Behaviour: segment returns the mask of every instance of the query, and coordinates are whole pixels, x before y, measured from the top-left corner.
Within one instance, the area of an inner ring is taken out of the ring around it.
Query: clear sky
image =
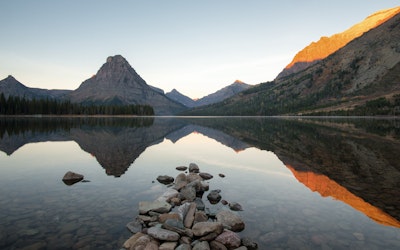
[[[232,83],[238,79],[250,84],[256,84],[274,79],[277,75],[291,60],[297,52],[313,41],[317,41],[322,36],[328,36],[343,31],[378,10],[399,6],[398,0],[278,0],[274,1],[262,0],[203,0],[199,1],[179,0],[120,0],[116,1],[92,0],[0,0],[0,80],[11,75],[27,86],[54,89],[76,89],[82,82],[96,73],[108,56],[119,54],[125,57],[132,66],[148,84],[161,88],[167,92],[174,88],[193,98],[202,97]]]

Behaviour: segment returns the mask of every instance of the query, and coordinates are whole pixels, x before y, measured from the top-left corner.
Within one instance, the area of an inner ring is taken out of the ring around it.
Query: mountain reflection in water
[[[193,132],[200,133],[229,147],[237,152],[252,147],[274,152],[278,157],[292,172],[297,179],[311,190],[344,202],[382,224],[400,228],[400,165],[398,158],[400,151],[400,120],[348,119],[309,119],[245,118],[147,118],[2,118],[0,122],[0,150],[9,155],[27,143],[47,141],[75,141],[85,151],[93,155],[105,170],[107,175],[118,177],[124,174],[139,156],[150,146],[161,143],[165,138],[174,143]]]

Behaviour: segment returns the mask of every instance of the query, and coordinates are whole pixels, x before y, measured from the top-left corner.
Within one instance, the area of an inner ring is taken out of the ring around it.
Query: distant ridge
[[[327,37],[322,37],[318,42],[313,42],[302,50],[297,53],[293,59],[277,77],[278,79],[300,71],[310,66],[332,54],[356,38],[359,37],[366,32],[382,24],[400,12],[400,7],[387,9],[378,11],[369,16],[361,22],[355,25],[343,32]]]
[[[196,101],[181,93],[178,90],[174,89],[167,93],[166,92],[166,96],[173,100],[174,100],[186,106],[187,107],[191,108],[196,106]]]
[[[31,88],[26,86],[14,78],[13,76],[9,75],[8,77],[0,81],[0,91],[7,99],[9,96],[20,97],[24,97],[29,100],[34,99],[43,99],[48,98],[53,99],[62,98],[66,95],[72,91],[70,90],[52,90],[36,88]]]
[[[230,97],[234,96],[234,95],[250,88],[252,85],[247,84],[237,79],[235,82],[213,93],[199,99],[194,100],[182,94],[178,90],[174,89],[166,94],[170,98],[176,101],[181,103],[187,107],[191,108],[196,107],[203,106],[220,102]]]

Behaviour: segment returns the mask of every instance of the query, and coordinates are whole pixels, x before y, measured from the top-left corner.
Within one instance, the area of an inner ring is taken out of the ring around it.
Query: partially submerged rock
[[[172,184],[170,183],[174,182],[174,178],[170,176],[166,175],[161,175],[157,177],[157,181],[163,184]]]
[[[84,176],[80,174],[70,171],[68,171],[61,180],[67,185],[72,185],[83,180],[84,178]]]

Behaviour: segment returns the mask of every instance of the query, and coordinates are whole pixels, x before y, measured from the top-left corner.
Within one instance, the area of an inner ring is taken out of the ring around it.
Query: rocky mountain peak
[[[234,80],[236,81],[232,84],[245,84],[243,81],[239,80]]]
[[[157,115],[172,114],[176,113],[185,109],[183,105],[174,102],[165,96],[163,90],[150,86],[138,75],[125,58],[120,55],[115,55],[107,58],[105,62],[98,71],[96,75],[83,82],[78,89],[72,92],[69,96],[72,102],[92,104],[108,104],[119,105],[134,104],[149,105],[153,107]]]
[[[125,58],[120,55],[113,56],[109,56],[106,61],[102,66],[94,77],[98,81],[103,83],[122,84],[126,84],[133,81],[138,82],[145,84],[144,80],[138,75]]]

